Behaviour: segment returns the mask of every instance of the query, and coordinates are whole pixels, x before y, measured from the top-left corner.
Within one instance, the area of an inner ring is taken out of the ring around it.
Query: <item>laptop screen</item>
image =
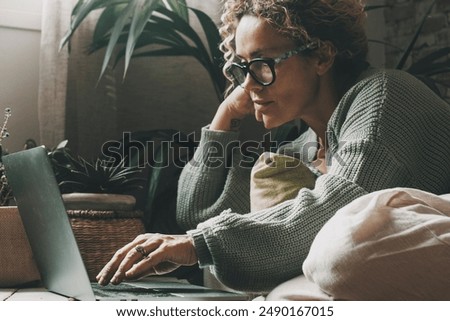
[[[40,272],[43,285],[50,291],[81,300],[91,300],[95,299],[86,270],[79,251],[54,174],[51,164],[44,146],[9,154],[2,157],[8,182],[12,189],[34,257],[35,261]]]

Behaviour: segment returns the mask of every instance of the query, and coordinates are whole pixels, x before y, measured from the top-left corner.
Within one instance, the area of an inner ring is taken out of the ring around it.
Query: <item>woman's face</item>
[[[315,112],[320,90],[319,77],[316,71],[316,58],[305,58],[297,54],[275,65],[276,81],[268,86],[259,85],[248,73],[243,86],[252,99],[254,105],[256,118],[264,123],[265,128],[274,128],[293,120],[303,118]],[[240,62],[248,62],[255,58],[275,58],[297,47],[292,40],[282,36],[263,19],[248,15],[241,18],[236,31],[236,54]]]

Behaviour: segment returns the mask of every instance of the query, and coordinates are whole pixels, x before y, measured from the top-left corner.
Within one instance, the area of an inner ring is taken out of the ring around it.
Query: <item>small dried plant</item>
[[[4,166],[2,161],[2,157],[4,153],[2,145],[3,139],[9,137],[9,133],[7,129],[7,124],[9,119],[11,115],[11,109],[6,107],[5,111],[3,124],[0,130],[0,206],[4,206],[8,205],[13,197],[11,189],[8,183],[6,178]]]

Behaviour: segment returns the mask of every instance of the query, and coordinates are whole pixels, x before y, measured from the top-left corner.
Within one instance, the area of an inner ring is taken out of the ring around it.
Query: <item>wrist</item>
[[[232,108],[226,105],[220,105],[212,122],[211,121],[210,130],[234,131],[238,131],[240,127],[242,119],[244,119],[246,115],[245,114],[241,114]]]

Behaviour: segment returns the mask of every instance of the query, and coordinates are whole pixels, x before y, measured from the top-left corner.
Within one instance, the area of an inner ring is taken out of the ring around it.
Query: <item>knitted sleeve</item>
[[[398,152],[397,135],[411,132],[411,127],[414,123],[394,124],[392,113],[398,116],[405,111],[395,106],[403,98],[395,99],[400,94],[387,76],[382,73],[377,76],[361,82],[346,94],[341,101],[329,123],[329,135],[330,155],[327,174],[320,176],[313,190],[303,188],[294,199],[264,210],[243,215],[236,212],[234,208],[243,198],[241,187],[231,183],[227,186],[230,190],[220,191],[230,178],[217,178],[216,182],[224,182],[212,192],[218,197],[233,199],[231,203],[221,205],[220,209],[230,208],[217,215],[213,216],[188,232],[194,239],[199,260],[201,266],[212,265],[216,276],[227,286],[240,290],[254,292],[264,292],[289,279],[302,274],[302,266],[314,238],[323,225],[333,216],[336,211],[355,199],[372,191],[396,186],[415,187],[411,169],[415,167],[417,151],[409,152],[405,160]],[[414,82],[409,90],[425,92],[424,97],[418,104],[411,100],[407,107],[413,110],[423,108],[422,103],[432,95]],[[194,176],[208,175],[197,172],[190,177],[191,181],[201,185],[207,178],[197,179]],[[435,147],[447,144],[443,139],[449,138],[447,133],[441,138],[434,138]],[[203,186],[193,186],[201,196],[202,189],[214,188],[210,184]],[[208,208],[208,204],[203,206],[197,203],[200,209]],[[439,169],[443,170],[447,163],[443,163]],[[195,201],[194,193],[191,201]],[[443,129],[448,131],[448,125]],[[433,146],[427,146],[429,151]]]
[[[236,213],[246,213],[250,211],[250,177],[251,167],[245,165],[238,149],[238,132],[211,131],[205,127],[202,131],[200,143],[191,162],[186,165],[181,174],[178,184],[177,211],[177,223],[186,230],[194,228],[201,222],[213,217],[230,208]]]
[[[201,266],[213,265],[215,275],[227,286],[244,291],[257,292],[264,292],[289,279],[302,274],[302,266],[314,238],[323,225],[332,217],[337,210],[360,196],[367,194],[367,190],[364,186],[365,182],[371,181],[371,177],[379,182],[379,186],[393,186],[402,179],[402,170],[389,154],[372,146],[370,141],[360,141],[349,142],[339,154],[339,161],[334,160],[331,173],[318,177],[314,190],[302,188],[296,198],[268,209],[243,215],[227,211],[198,225],[197,229],[188,232],[194,239]],[[351,178],[345,176],[346,171],[343,167],[352,166],[352,162],[358,163]],[[380,165],[380,172],[373,171],[372,161]]]

